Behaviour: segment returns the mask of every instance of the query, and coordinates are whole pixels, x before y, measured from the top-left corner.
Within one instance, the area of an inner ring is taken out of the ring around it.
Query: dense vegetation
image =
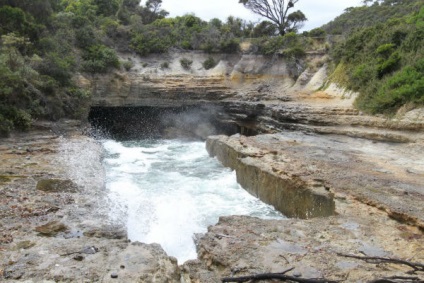
[[[356,106],[360,109],[370,113],[377,113],[394,114],[401,106],[412,107],[424,104],[424,2],[420,0],[387,0],[383,1],[376,1],[370,6],[350,8],[342,15],[323,28],[330,32],[335,32],[336,27],[342,27],[347,37],[334,47],[332,53],[335,63],[335,70],[333,74],[333,80],[361,94],[356,101]]]
[[[405,104],[424,104],[424,63],[423,59],[424,17],[423,0],[377,0],[368,6],[347,9],[345,13],[320,29],[316,29],[299,35],[295,29],[282,36],[275,23],[264,21],[256,24],[230,16],[225,22],[215,18],[207,22],[191,14],[168,19],[167,12],[161,9],[161,0],[148,0],[139,5],[140,0],[0,0],[0,136],[6,136],[12,129],[25,130],[38,118],[56,120],[64,117],[81,118],[86,116],[90,93],[77,85],[78,72],[87,75],[108,73],[113,70],[129,70],[134,66],[131,61],[120,61],[118,53],[134,52],[142,56],[152,53],[163,53],[173,49],[192,50],[202,50],[208,53],[235,53],[240,51],[240,42],[250,42],[250,52],[268,55],[277,54],[298,67],[308,48],[329,48],[323,41],[326,34],[340,34],[344,39],[335,44],[331,52],[335,63],[333,80],[361,93],[357,103],[358,108],[374,113],[392,112]],[[218,63],[211,57],[202,64],[205,69],[211,69]],[[180,61],[182,68],[190,70],[192,61],[188,59]],[[164,70],[170,67],[168,62],[163,62],[160,68]]]
[[[234,53],[239,51],[240,41],[251,37],[258,53],[270,54],[283,50],[282,54],[292,59],[304,56],[303,46],[310,41],[302,40],[293,32],[284,37],[278,35],[278,29],[273,23],[265,21],[257,25],[231,16],[225,21],[213,18],[209,23],[191,14],[173,18],[166,18],[168,13],[161,9],[161,0],[153,0],[143,1],[141,6],[139,0],[0,0],[0,136],[7,135],[12,129],[27,130],[34,119],[42,118],[56,120],[65,117],[81,118],[86,115],[90,93],[79,88],[75,80],[77,73],[94,74],[106,73],[114,69],[129,70],[134,66],[131,61],[120,61],[117,53],[122,52],[135,52],[142,56],[152,53],[165,53],[171,48],[187,50],[202,50],[209,53],[221,52],[226,53]],[[205,70],[214,67],[217,63],[211,58],[203,63]],[[190,69],[190,62],[182,62],[185,68]],[[160,69],[166,69],[169,65],[164,61]]]

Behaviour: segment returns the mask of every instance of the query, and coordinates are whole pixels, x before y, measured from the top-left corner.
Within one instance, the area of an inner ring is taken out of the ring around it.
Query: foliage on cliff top
[[[353,30],[369,27],[379,23],[384,23],[391,19],[403,17],[419,10],[424,4],[423,0],[365,0],[364,3],[369,3],[371,4],[357,7],[346,8],[344,13],[334,19],[321,27],[324,30],[329,34],[334,35],[340,34],[345,35],[350,34]]]
[[[345,37],[346,39],[337,44],[331,52],[336,65],[344,67],[335,69],[340,73],[342,69],[345,80],[338,82],[349,88],[360,93],[355,105],[360,109],[373,114],[378,113],[392,114],[405,105],[424,105],[424,10],[423,1],[400,1],[387,0],[383,1],[376,1],[372,6],[359,8],[363,11],[384,11],[391,11],[396,16],[388,18],[384,21],[378,21],[369,27],[357,28]],[[404,11],[408,11],[415,6],[415,11],[405,15]],[[357,11],[347,11],[356,15]]]

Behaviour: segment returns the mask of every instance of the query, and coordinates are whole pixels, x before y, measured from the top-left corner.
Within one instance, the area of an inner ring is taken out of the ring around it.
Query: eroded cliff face
[[[368,116],[353,108],[353,104],[356,94],[340,88],[336,85],[327,83],[327,68],[325,55],[310,54],[301,62],[292,62],[284,58],[244,54],[229,55],[219,54],[210,55],[196,52],[184,53],[175,52],[165,55],[157,55],[144,58],[128,55],[122,55],[122,60],[131,60],[135,66],[129,71],[121,71],[107,76],[79,77],[79,84],[93,92],[92,106],[97,108],[150,107],[157,109],[198,106],[211,114],[214,120],[220,123],[236,125],[240,134],[270,133],[286,130],[308,131],[323,134],[340,134],[383,141],[400,142],[414,141],[421,138],[421,133],[424,128],[423,111],[404,112],[392,118]],[[202,64],[211,56],[218,65],[206,71]],[[191,60],[192,64],[188,70],[184,69],[179,61],[184,58]],[[113,123],[120,123],[118,119]]]
[[[131,60],[135,66],[129,71],[117,72],[111,75],[88,78],[79,77],[80,84],[90,89],[93,93],[92,106],[118,107],[123,106],[153,106],[157,107],[176,106],[196,104],[200,101],[216,102],[247,94],[254,91],[265,93],[267,86],[260,86],[258,82],[278,81],[279,86],[292,87],[296,81],[292,78],[297,71],[292,68],[281,58],[267,57],[255,55],[229,55],[221,54],[211,55],[193,52],[187,53],[176,53],[152,56],[141,59],[135,56],[127,55],[122,55],[123,59]],[[211,57],[217,63],[214,67],[208,70],[203,67],[203,63]],[[180,60],[187,59],[193,62],[188,69],[183,68]]]

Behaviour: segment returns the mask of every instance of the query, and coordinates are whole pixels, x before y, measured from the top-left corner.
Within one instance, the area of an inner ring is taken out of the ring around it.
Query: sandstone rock
[[[206,148],[211,156],[215,156],[226,166],[228,166],[236,171],[238,183],[250,193],[265,202],[272,205],[288,217],[308,218],[334,215],[335,209],[335,205],[332,194],[327,191],[309,184],[300,178],[295,174],[288,172],[283,169],[279,170],[274,167],[276,163],[268,160],[260,148],[255,148],[254,146],[244,147],[243,137],[239,137],[235,136],[231,138],[223,136],[208,137]],[[275,152],[269,152],[273,159]]]

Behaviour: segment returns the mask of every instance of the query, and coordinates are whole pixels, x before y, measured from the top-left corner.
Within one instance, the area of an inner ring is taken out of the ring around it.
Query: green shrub
[[[29,129],[31,127],[32,119],[31,115],[27,112],[21,109],[17,110],[16,111],[15,116],[13,122],[14,126],[16,129],[24,131]]]
[[[379,46],[376,51],[377,54],[384,56],[389,56],[394,51],[395,45],[396,44],[389,43],[388,44],[384,44]]]
[[[370,110],[374,113],[383,112],[390,112],[400,107],[404,104],[410,102],[423,105],[424,103],[424,59],[421,59],[413,65],[404,67],[403,69],[395,73],[389,78],[387,79],[379,90],[375,97],[372,98]]]
[[[217,62],[211,57],[208,58],[208,59],[204,61],[202,65],[203,65],[203,67],[207,70],[214,68],[217,64]]]
[[[359,65],[353,70],[350,81],[351,88],[356,91],[357,91],[364,85],[368,83],[368,82],[376,77],[376,71],[374,70],[374,66],[369,64],[362,64],[360,65]]]
[[[148,54],[155,53],[164,53],[168,51],[168,49],[174,45],[174,41],[171,35],[171,29],[154,29],[153,27],[149,27],[142,31],[142,33],[137,33],[133,35],[130,44],[130,48],[132,49],[140,55],[144,56]]]
[[[161,69],[168,69],[169,67],[169,63],[167,62],[162,62],[160,66]]]
[[[337,63],[345,65],[345,74],[348,78],[343,85],[350,89],[360,92],[355,104],[360,109],[367,112],[392,114],[404,104],[423,105],[423,83],[422,78],[424,74],[419,66],[424,54],[424,29],[418,28],[415,21],[418,14],[417,9],[412,10],[416,10],[409,16],[396,18],[392,16],[386,21],[365,28],[357,29],[336,45],[332,52],[333,57]],[[405,1],[392,5],[378,5],[372,8],[376,10],[384,9],[389,10],[397,9],[397,12],[403,12],[413,8],[417,1]],[[361,9],[368,9],[371,7],[362,7]]]
[[[262,22],[256,25],[253,29],[252,33],[252,37],[256,38],[266,36],[272,36],[276,34],[277,34],[278,29],[275,24],[269,21],[262,21]]]
[[[182,58],[181,60],[180,58],[180,63],[183,69],[186,70],[190,70],[191,68],[192,63],[194,62],[186,58]]]
[[[68,88],[67,91],[70,96],[75,97],[81,99],[85,99],[90,97],[91,95],[90,91],[88,90],[83,89],[78,87],[70,87],[72,88]]]
[[[310,30],[307,35],[310,37],[324,37],[326,34],[325,30],[324,30],[321,28],[316,28],[311,30]]]
[[[401,59],[400,55],[398,51],[397,51],[390,55],[390,57],[386,60],[382,61],[377,67],[377,70],[379,78],[380,78],[389,73],[394,71],[399,67],[399,63]]]
[[[118,58],[114,50],[107,47],[103,45],[94,45],[89,48],[82,56],[84,60],[82,64],[82,67],[85,72],[94,73],[103,73],[107,71],[111,67],[115,68],[119,68],[120,63]]]
[[[10,132],[11,131],[13,127],[13,123],[9,120],[5,118],[1,113],[0,116],[0,137],[5,137],[9,136]]]
[[[85,26],[75,30],[75,34],[76,42],[77,46],[83,49],[87,49],[91,46],[95,45],[97,41],[95,33],[92,27],[88,26]]]
[[[56,52],[50,52],[45,55],[44,60],[40,63],[38,67],[38,71],[42,74],[46,75],[53,78],[63,86],[70,85],[72,77],[76,67],[75,59],[71,56],[64,56]]]
[[[296,46],[291,48],[285,49],[280,53],[284,56],[284,57],[297,59],[300,58],[304,57],[306,54],[305,50],[301,47],[300,46]]]
[[[221,52],[229,54],[236,53],[239,51],[240,47],[240,40],[235,38],[231,38],[233,39],[224,40],[220,42],[220,50]]]
[[[127,71],[131,70],[134,66],[134,63],[132,61],[128,60],[126,61],[121,62],[121,64],[124,68]]]

